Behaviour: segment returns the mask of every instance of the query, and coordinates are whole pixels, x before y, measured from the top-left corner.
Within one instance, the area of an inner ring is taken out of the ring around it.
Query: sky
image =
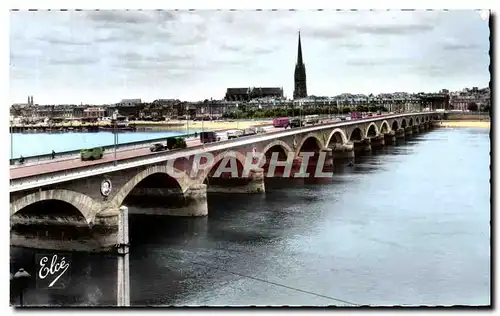
[[[308,95],[330,96],[346,93],[436,92],[442,89],[459,90],[471,86],[485,87],[489,85],[489,22],[476,11],[305,11],[227,11],[206,10],[188,11],[119,11],[11,11],[10,17],[10,103],[26,102],[28,95],[33,95],[36,104],[100,104],[115,103],[127,98],[139,98],[148,103],[158,98],[186,100],[222,99],[228,87],[283,87],[287,98],[293,97],[293,78],[297,54],[298,30],[301,32],[302,48],[307,77]]]

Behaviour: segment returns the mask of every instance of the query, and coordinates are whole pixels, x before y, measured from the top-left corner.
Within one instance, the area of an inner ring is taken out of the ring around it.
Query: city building
[[[255,99],[270,98],[283,98],[284,94],[283,89],[282,87],[259,87],[257,88],[252,88],[250,91],[250,98],[251,100]]]
[[[227,101],[249,101],[250,99],[250,88],[227,88],[225,99]]]
[[[141,99],[122,99],[119,103],[115,104],[119,107],[134,107],[141,104],[142,103]]]
[[[469,104],[471,108],[475,108],[477,105],[477,109],[480,110],[486,106],[490,106],[490,88],[488,87],[481,89],[474,87],[471,89],[466,88],[461,91],[455,92],[450,93],[450,108],[454,110],[458,110],[465,111],[469,110]]]
[[[106,114],[107,114],[105,109],[101,107],[89,107],[83,110],[83,117],[86,118],[102,118],[106,116]]]
[[[227,101],[249,101],[257,99],[276,98],[280,99],[284,97],[283,87],[253,87],[251,88],[228,88],[224,99]]]

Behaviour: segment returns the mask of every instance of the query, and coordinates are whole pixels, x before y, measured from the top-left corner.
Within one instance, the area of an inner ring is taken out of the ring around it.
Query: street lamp
[[[238,113],[239,115],[238,110],[238,103],[236,103],[236,117],[237,125],[237,129],[239,129],[239,123],[238,119],[239,117]]]
[[[185,134],[187,134],[186,137],[190,136],[189,135],[189,115],[190,117],[189,110],[189,105],[186,105],[186,113],[187,111],[186,117],[187,121],[186,128],[187,133]]]
[[[28,284],[28,282],[31,276],[29,273],[22,268],[20,268],[14,275],[12,279],[13,280],[14,280],[19,288],[19,297],[20,307],[23,307],[24,301],[23,297],[24,291]]]
[[[116,131],[118,112],[118,110],[115,110],[113,113],[112,117],[113,121],[113,125],[114,143],[114,164],[116,167],[117,163],[117,150],[118,136]]]
[[[299,101],[299,115],[300,129],[304,128],[303,127],[303,123],[304,123],[302,119],[302,111],[303,101]]]
[[[11,159],[15,158],[13,156],[13,130],[12,121],[9,122],[10,126],[9,125],[10,129],[10,153]]]

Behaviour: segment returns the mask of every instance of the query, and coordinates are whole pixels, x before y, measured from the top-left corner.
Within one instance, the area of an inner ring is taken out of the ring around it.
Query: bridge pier
[[[425,130],[425,124],[421,124],[417,127],[419,128],[419,132],[424,132]]]
[[[397,140],[404,140],[405,138],[405,130],[403,128],[399,128],[395,133],[395,135]]]
[[[412,126],[413,130],[414,135],[415,134],[419,133],[419,126],[418,125],[414,125]]]
[[[331,183],[333,177],[324,174],[333,172],[333,149],[325,147],[320,150],[320,152],[315,154],[314,156],[310,157],[305,171],[309,176],[302,176],[306,183],[312,183],[316,184],[323,183]],[[324,155],[324,159],[322,158],[320,162],[320,155]],[[300,181],[300,178],[297,179]]]
[[[358,141],[354,141],[354,151],[358,153],[366,152],[370,152],[371,150],[371,139],[369,138],[365,138],[362,140]]]
[[[254,168],[249,171],[248,178],[229,178],[209,179],[209,182],[207,190],[208,193],[242,193],[240,194],[265,193],[264,169],[260,168]]]
[[[333,150],[330,148],[326,147],[321,150],[323,152],[325,152],[325,160],[323,166],[323,171],[332,171],[333,169],[334,162],[333,161]]]
[[[391,145],[396,143],[396,133],[395,131],[391,131],[389,132],[384,134],[385,142],[386,145]]]
[[[316,172],[316,168],[319,162],[320,154],[324,153],[325,157],[323,162],[320,162],[323,164],[322,168],[319,172],[323,171],[324,172],[331,171],[333,166],[333,153],[332,155],[333,150],[330,148],[326,147],[322,149],[321,148],[320,152],[315,154],[314,156],[310,157],[306,169],[312,178]]]
[[[129,195],[133,197],[144,197],[150,200],[155,200],[157,199],[162,202],[162,206],[154,206],[142,205],[139,207],[129,206],[130,214],[164,215],[165,216],[204,216],[208,214],[207,197],[207,186],[204,184],[191,185],[183,194],[167,188],[135,188]]]
[[[406,127],[404,130],[405,137],[409,137],[413,134],[412,131],[412,127]]]
[[[331,147],[332,151],[333,163],[336,164],[342,164],[346,161],[350,161],[354,159],[355,155],[354,150],[354,145],[351,141],[347,143],[343,144],[336,143]]]
[[[371,138],[371,148],[374,149],[378,149],[382,148],[385,144],[385,141],[383,133],[378,135]]]

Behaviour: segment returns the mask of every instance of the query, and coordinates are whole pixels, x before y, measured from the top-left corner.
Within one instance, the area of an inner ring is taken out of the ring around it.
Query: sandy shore
[[[237,122],[235,121],[231,122],[227,121],[188,121],[179,121],[157,122],[146,122],[142,121],[132,122],[138,127],[146,127],[154,129],[188,129],[186,128],[193,129],[218,130],[239,129],[243,129],[255,126],[269,125],[273,122],[269,120],[260,120],[258,121],[241,121]]]
[[[484,128],[490,128],[490,121],[440,121],[438,124],[443,127],[465,127]]]

